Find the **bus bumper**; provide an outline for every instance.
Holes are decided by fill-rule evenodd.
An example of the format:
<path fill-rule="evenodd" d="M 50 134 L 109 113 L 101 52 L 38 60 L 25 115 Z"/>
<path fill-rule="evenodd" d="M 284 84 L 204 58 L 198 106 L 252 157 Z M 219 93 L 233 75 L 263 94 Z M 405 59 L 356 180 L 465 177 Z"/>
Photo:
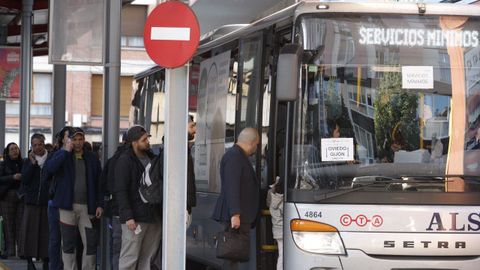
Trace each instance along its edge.
<path fill-rule="evenodd" d="M 480 257 L 459 257 L 461 258 L 453 257 L 409 257 L 405 256 L 397 257 L 394 256 L 390 257 L 378 257 L 370 256 L 359 250 L 347 250 L 348 256 L 344 257 L 340 257 L 341 262 L 344 270 L 373 270 L 398 269 L 396 270 L 411 269 L 417 270 L 426 269 L 430 270 L 439 269 L 472 270 L 479 269 L 480 261 Z"/>

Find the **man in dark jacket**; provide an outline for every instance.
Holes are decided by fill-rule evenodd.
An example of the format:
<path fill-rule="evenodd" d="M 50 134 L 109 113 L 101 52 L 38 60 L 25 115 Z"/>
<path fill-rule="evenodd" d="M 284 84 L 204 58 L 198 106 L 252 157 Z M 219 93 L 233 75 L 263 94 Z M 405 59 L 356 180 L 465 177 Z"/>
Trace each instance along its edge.
<path fill-rule="evenodd" d="M 106 207 L 110 220 L 111 230 L 111 254 L 110 258 L 111 260 L 112 270 L 119 270 L 119 259 L 121 248 L 121 234 L 122 236 L 121 224 L 119 220 L 119 215 L 118 204 L 114 194 L 115 190 L 116 181 L 115 176 L 115 166 L 119 158 L 122 154 L 128 147 L 127 142 L 127 136 L 126 131 L 122 137 L 122 141 L 118 147 L 116 151 L 112 157 L 108 159 L 106 163 L 102 172 L 102 187 L 105 191 L 105 194 L 110 197 L 108 203 L 108 207 Z"/>
<path fill-rule="evenodd" d="M 64 265 L 64 269 L 77 269 L 75 252 L 77 228 L 78 226 L 84 247 L 83 258 L 82 263 L 83 269 L 95 269 L 96 263 L 96 253 L 98 233 L 98 220 L 101 216 L 103 212 L 103 195 L 100 191 L 99 185 L 101 170 L 101 166 L 99 160 L 95 154 L 84 150 L 85 135 L 82 129 L 78 128 L 74 128 L 71 133 L 67 131 L 64 135 L 63 142 L 63 148 L 56 151 L 46 162 L 44 169 L 48 175 L 52 175 L 55 179 L 56 185 L 53 201 L 53 205 L 59 209 L 62 239 L 62 256 Z"/>
<path fill-rule="evenodd" d="M 245 128 L 240 133 L 236 144 L 226 152 L 222 158 L 220 166 L 221 186 L 221 192 L 216 204 L 212 218 L 217 221 L 224 223 L 229 228 L 238 229 L 240 233 L 248 235 L 251 228 L 254 227 L 259 211 L 259 182 L 257 181 L 255 172 L 248 158 L 256 152 L 260 140 L 257 130 L 252 128 Z M 238 262 L 226 262 L 228 269 L 236 269 L 238 266 Z"/>
<path fill-rule="evenodd" d="M 48 215 L 49 231 L 48 238 L 49 270 L 64 270 L 62 259 L 61 242 L 60 220 L 59 213 L 59 209 L 53 205 L 53 198 L 56 188 L 56 183 L 52 175 L 49 175 L 44 169 L 43 172 L 42 181 L 48 182 L 49 189 L 48 198 L 49 198 L 47 211 Z M 51 152 L 47 158 L 48 160 L 52 157 L 54 152 L 63 148 L 63 139 L 66 131 L 73 132 L 73 127 L 69 126 L 65 126 L 60 131 L 55 134 L 55 142 L 54 147 Z"/>
<path fill-rule="evenodd" d="M 120 220 L 122 224 L 122 244 L 119 263 L 119 269 L 124 270 L 150 269 L 150 263 L 159 246 L 161 235 L 161 206 L 145 203 L 142 199 L 139 192 L 140 181 L 147 165 L 154 158 L 150 151 L 149 135 L 143 127 L 139 126 L 133 126 L 127 132 L 127 137 L 130 148 L 124 151 L 117 161 L 115 167 L 115 178 L 117 182 L 115 193 L 119 208 Z"/>
<path fill-rule="evenodd" d="M 25 205 L 22 225 L 21 228 L 22 231 L 19 245 L 23 255 L 26 257 L 28 264 L 28 270 L 32 270 L 36 269 L 31 258 L 42 258 L 44 270 L 48 270 L 48 233 L 49 235 L 47 208 L 49 183 L 41 180 L 43 167 L 47 159 L 48 155 L 44 142 L 45 138 L 43 134 L 36 133 L 31 136 L 31 145 L 32 149 L 23 164 L 22 173 L 22 179 L 21 177 Z"/>
<path fill-rule="evenodd" d="M 187 158 L 187 215 L 187 229 L 191 223 L 192 215 L 191 217 L 192 208 L 196 206 L 196 187 L 195 183 L 194 164 L 191 153 L 191 147 L 189 144 L 187 147 L 188 151 Z M 189 115 L 188 120 L 188 125 L 187 129 L 188 133 L 188 142 L 194 140 L 196 132 L 196 124 L 193 120 L 193 116 Z"/>

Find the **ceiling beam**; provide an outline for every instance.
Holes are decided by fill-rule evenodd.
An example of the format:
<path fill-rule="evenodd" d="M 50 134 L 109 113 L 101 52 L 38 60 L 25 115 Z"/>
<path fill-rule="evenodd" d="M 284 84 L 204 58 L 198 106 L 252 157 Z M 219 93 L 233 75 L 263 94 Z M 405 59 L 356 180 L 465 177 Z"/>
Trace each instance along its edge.
<path fill-rule="evenodd" d="M 48 24 L 36 24 L 32 25 L 32 32 L 33 34 L 42 33 L 47 33 L 48 31 Z M 7 32 L 8 36 L 17 36 L 21 34 L 21 26 L 19 25 L 7 25 L 8 29 Z"/>
<path fill-rule="evenodd" d="M 48 43 L 43 43 L 45 44 L 38 45 L 34 45 L 32 48 L 32 50 L 33 56 L 37 56 L 48 55 Z M 22 45 L 18 43 L 9 43 L 8 46 L 14 47 L 16 46 L 20 47 Z"/>
<path fill-rule="evenodd" d="M 21 1 L 9 0 L 0 0 L 0 7 L 3 7 L 9 9 L 21 10 L 22 9 L 22 5 Z"/>
<path fill-rule="evenodd" d="M 0 7 L 3 7 L 8 9 L 17 10 L 22 10 L 22 1 L 16 0 L 0 0 Z M 48 0 L 35 0 L 33 4 L 33 10 L 49 9 L 48 8 Z"/>
<path fill-rule="evenodd" d="M 35 10 L 48 9 L 49 5 L 48 7 L 48 0 L 35 0 L 33 6 L 33 10 Z"/>
<path fill-rule="evenodd" d="M 48 43 L 44 43 L 39 45 L 34 45 L 32 46 L 33 50 L 39 50 L 48 49 Z M 21 44 L 19 43 L 9 43 L 5 45 L 10 46 L 14 47 L 17 46 L 21 46 Z"/>
<path fill-rule="evenodd" d="M 46 49 L 39 50 L 35 50 L 32 52 L 33 56 L 43 56 L 48 55 L 48 48 L 44 48 Z"/>

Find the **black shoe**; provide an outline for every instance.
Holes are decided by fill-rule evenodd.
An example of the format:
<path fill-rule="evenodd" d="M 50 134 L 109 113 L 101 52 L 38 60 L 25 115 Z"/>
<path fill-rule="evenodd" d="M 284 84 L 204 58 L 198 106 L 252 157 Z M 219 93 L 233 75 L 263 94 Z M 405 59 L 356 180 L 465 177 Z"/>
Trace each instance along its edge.
<path fill-rule="evenodd" d="M 27 269 L 30 270 L 37 270 L 37 268 L 36 268 L 34 263 L 33 262 L 32 258 L 27 258 L 28 265 Z"/>
<path fill-rule="evenodd" d="M 49 262 L 47 261 L 43 261 L 42 265 L 42 269 L 45 270 L 49 270 Z"/>
<path fill-rule="evenodd" d="M 31 260 L 28 261 L 28 265 L 27 269 L 30 270 L 36 270 L 36 268 L 34 264 Z"/>

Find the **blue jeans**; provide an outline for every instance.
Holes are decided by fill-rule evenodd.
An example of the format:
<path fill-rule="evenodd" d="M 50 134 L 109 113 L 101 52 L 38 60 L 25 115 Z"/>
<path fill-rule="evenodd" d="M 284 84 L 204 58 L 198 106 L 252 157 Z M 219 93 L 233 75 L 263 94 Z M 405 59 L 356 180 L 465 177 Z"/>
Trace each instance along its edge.
<path fill-rule="evenodd" d="M 61 238 L 59 220 L 59 209 L 52 206 L 52 201 L 48 201 L 48 211 L 49 233 L 49 241 L 48 250 L 50 266 L 49 269 L 52 270 L 63 270 L 63 262 L 61 256 Z"/>

